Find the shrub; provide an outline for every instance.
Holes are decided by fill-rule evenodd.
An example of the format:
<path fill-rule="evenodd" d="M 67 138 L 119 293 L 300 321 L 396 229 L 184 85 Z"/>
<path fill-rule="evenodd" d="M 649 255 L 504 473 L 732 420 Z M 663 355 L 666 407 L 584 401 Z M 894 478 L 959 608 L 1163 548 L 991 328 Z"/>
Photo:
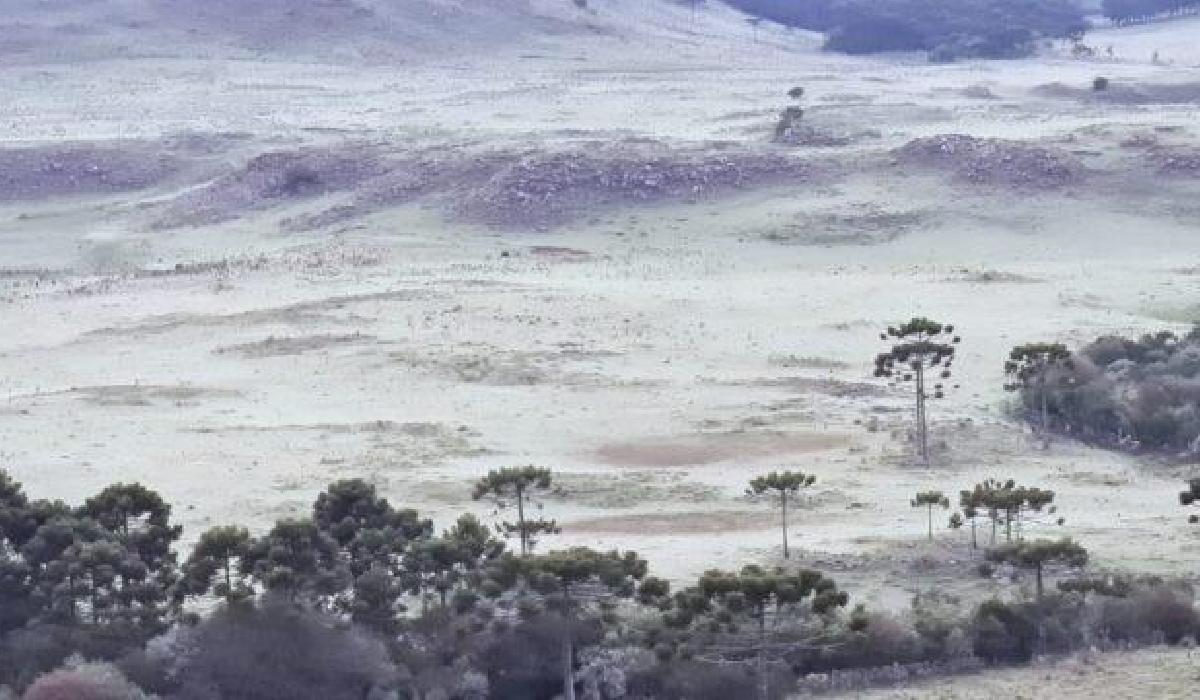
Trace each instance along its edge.
<path fill-rule="evenodd" d="M 147 697 L 140 689 L 128 682 L 119 670 L 108 664 L 73 664 L 65 668 L 40 677 L 24 693 L 21 700 L 142 700 Z"/>

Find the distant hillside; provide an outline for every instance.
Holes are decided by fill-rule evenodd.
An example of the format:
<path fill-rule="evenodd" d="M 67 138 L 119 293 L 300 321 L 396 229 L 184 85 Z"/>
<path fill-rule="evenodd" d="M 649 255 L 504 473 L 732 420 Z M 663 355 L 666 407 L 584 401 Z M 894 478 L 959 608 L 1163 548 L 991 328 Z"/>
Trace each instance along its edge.
<path fill-rule="evenodd" d="M 748 32 L 745 16 L 720 2 L 698 3 L 695 10 L 687 0 L 589 0 L 581 6 L 574 0 L 204 0 L 9 0 L 0 19 L 0 56 L 65 60 L 99 58 L 114 55 L 191 55 L 215 52 L 269 52 L 326 57 L 365 58 L 378 60 L 446 57 L 549 40 L 562 41 L 577 37 L 658 38 L 682 37 L 697 32 L 731 39 Z"/>

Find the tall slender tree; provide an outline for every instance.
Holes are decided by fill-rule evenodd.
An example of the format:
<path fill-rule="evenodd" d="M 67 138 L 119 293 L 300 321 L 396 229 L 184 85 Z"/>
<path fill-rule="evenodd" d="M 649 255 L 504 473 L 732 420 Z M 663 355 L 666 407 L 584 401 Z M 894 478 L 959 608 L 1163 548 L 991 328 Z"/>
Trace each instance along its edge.
<path fill-rule="evenodd" d="M 788 539 L 788 498 L 798 496 L 801 489 L 812 486 L 816 480 L 815 476 L 793 471 L 773 472 L 757 477 L 750 482 L 750 487 L 747 491 L 748 495 L 755 496 L 771 495 L 778 500 L 781 510 L 781 522 L 783 542 L 783 552 L 784 558 L 790 558 Z"/>
<path fill-rule="evenodd" d="M 502 468 L 491 471 L 476 484 L 473 499 L 492 498 L 500 509 L 507 508 L 510 500 L 515 501 L 517 512 L 517 522 L 500 522 L 496 529 L 507 536 L 515 534 L 519 537 L 522 557 L 528 556 L 541 534 L 555 534 L 560 531 L 555 521 L 543 519 L 530 519 L 526 512 L 536 494 L 548 492 L 551 487 L 553 476 L 549 469 L 532 466 Z"/>
<path fill-rule="evenodd" d="M 941 491 L 933 490 L 916 493 L 911 502 L 911 506 L 915 508 L 923 507 L 927 508 L 928 538 L 931 542 L 933 538 L 932 517 L 933 507 L 940 507 L 947 510 L 951 504 L 948 499 Z"/>
<path fill-rule="evenodd" d="M 1044 449 L 1048 448 L 1050 441 L 1049 397 L 1052 383 L 1065 371 L 1073 370 L 1072 354 L 1062 343 L 1029 343 L 1012 348 L 1004 367 L 1008 380 L 1005 385 L 1007 391 L 1021 391 L 1023 400 L 1032 400 L 1038 407 L 1038 428 Z"/>
<path fill-rule="evenodd" d="M 895 343 L 885 352 L 876 356 L 874 376 L 891 379 L 896 382 L 912 383 L 915 393 L 915 417 L 918 447 L 923 465 L 930 466 L 928 430 L 927 401 L 944 397 L 946 388 L 945 382 L 951 378 L 956 346 L 961 342 L 960 336 L 955 335 L 954 327 L 922 317 L 916 317 L 901 325 L 889 327 L 881 336 L 882 340 Z"/>

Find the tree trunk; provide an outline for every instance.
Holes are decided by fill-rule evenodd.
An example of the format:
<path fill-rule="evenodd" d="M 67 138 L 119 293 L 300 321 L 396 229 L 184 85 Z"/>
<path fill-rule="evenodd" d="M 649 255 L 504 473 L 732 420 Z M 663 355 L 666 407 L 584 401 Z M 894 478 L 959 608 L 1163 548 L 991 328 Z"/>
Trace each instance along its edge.
<path fill-rule="evenodd" d="M 523 490 L 518 487 L 517 491 L 518 519 L 519 535 L 521 547 L 521 553 L 522 557 L 528 556 L 528 532 L 525 525 L 523 501 Z"/>
<path fill-rule="evenodd" d="M 759 641 L 757 657 L 757 668 L 759 688 L 759 696 L 760 700 L 769 700 L 769 688 L 768 669 L 766 651 L 765 616 L 765 605 L 759 616 Z"/>
<path fill-rule="evenodd" d="M 926 399 L 924 369 L 924 362 L 923 358 L 915 368 L 916 382 L 916 391 L 918 435 L 919 445 L 922 463 L 926 467 L 930 466 L 930 460 L 928 442 L 928 433 L 926 413 Z"/>
<path fill-rule="evenodd" d="M 1050 441 L 1048 407 L 1048 393 L 1046 383 L 1045 370 L 1044 370 L 1040 377 L 1041 422 L 1042 444 L 1042 450 L 1049 449 Z"/>
<path fill-rule="evenodd" d="M 933 540 L 932 525 L 932 512 L 933 504 L 927 504 L 928 520 L 928 538 L 931 542 Z"/>
<path fill-rule="evenodd" d="M 977 533 L 976 518 L 972 516 L 971 521 L 972 545 L 972 549 L 978 549 L 977 538 Z"/>
<path fill-rule="evenodd" d="M 564 648 L 563 675 L 564 689 L 563 694 L 564 700 L 575 700 L 576 697 L 574 684 L 573 663 L 573 645 L 569 628 L 564 639 Z"/>
<path fill-rule="evenodd" d="M 782 524 L 783 546 L 783 554 L 785 559 L 789 558 L 788 536 L 787 523 L 787 495 L 786 491 L 781 491 L 782 503 Z"/>
<path fill-rule="evenodd" d="M 1036 566 L 1036 594 L 1039 601 L 1043 595 L 1043 568 L 1040 562 Z"/>

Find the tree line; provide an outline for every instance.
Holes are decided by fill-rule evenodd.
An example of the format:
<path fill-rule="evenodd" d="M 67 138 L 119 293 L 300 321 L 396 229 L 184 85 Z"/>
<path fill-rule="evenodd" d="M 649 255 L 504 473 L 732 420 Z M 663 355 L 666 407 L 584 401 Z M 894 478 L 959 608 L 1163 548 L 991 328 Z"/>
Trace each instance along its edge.
<path fill-rule="evenodd" d="M 1080 39 L 1089 27 L 1079 4 L 1070 0 L 731 0 L 730 4 L 759 18 L 826 34 L 825 49 L 854 55 L 894 51 L 925 51 L 935 62 L 970 58 L 1011 58 L 1029 55 L 1041 39 Z"/>
<path fill-rule="evenodd" d="M 1104 15 L 1118 25 L 1130 24 L 1147 21 L 1161 17 L 1193 14 L 1200 10 L 1200 0 L 1103 0 L 1102 9 Z"/>
<path fill-rule="evenodd" d="M 638 554 L 576 547 L 542 552 L 538 539 L 560 530 L 552 521 L 529 518 L 525 507 L 552 486 L 553 472 L 536 466 L 492 470 L 476 484 L 472 496 L 497 499 L 499 511 L 516 508 L 516 520 L 489 525 L 466 513 L 441 532 L 414 510 L 394 506 L 369 483 L 356 479 L 337 481 L 317 495 L 307 516 L 281 519 L 259 535 L 234 524 L 209 528 L 179 557 L 182 532 L 161 495 L 139 484 L 114 484 L 78 506 L 29 498 L 19 483 L 0 470 L 0 685 L 21 691 L 26 700 L 159 697 L 188 699 L 355 698 L 654 698 L 783 697 L 809 674 L 898 663 L 1008 663 L 1104 640 L 1119 642 L 1179 641 L 1200 631 L 1189 590 L 1158 579 L 1062 577 L 1052 592 L 1043 583 L 1043 570 L 1054 565 L 1076 570 L 1087 562 L 1087 552 L 1068 539 L 1024 541 L 1021 520 L 1052 505 L 1054 492 L 991 479 L 961 492 L 959 504 L 968 519 L 991 518 L 993 546 L 984 559 L 1035 575 L 1036 598 L 952 608 L 919 597 L 907 614 L 895 615 L 849 606 L 850 598 L 830 577 L 805 567 L 748 565 L 735 571 L 714 569 L 678 589 L 652 573 Z M 749 492 L 786 503 L 817 482 L 812 474 L 776 472 L 752 480 Z M 929 516 L 950 500 L 938 491 L 925 491 L 912 501 Z M 1179 500 L 1193 504 L 1198 489 L 1194 481 Z M 520 541 L 519 551 L 508 551 L 507 536 Z"/>

